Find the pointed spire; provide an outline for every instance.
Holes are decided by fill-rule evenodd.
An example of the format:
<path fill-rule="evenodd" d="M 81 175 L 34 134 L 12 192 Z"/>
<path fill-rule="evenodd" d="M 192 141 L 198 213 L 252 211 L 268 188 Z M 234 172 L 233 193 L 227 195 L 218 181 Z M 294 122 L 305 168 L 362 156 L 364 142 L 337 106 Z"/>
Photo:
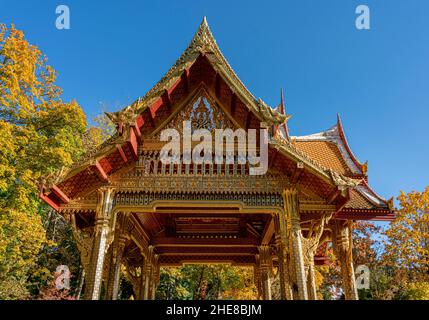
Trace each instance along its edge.
<path fill-rule="evenodd" d="M 281 110 L 280 110 L 282 114 L 285 114 L 284 97 L 284 92 L 282 87 L 281 89 Z"/>
<path fill-rule="evenodd" d="M 204 31 L 205 31 L 210 28 L 209 27 L 206 16 L 203 16 L 203 18 L 198 29 L 197 33 Z"/>
<path fill-rule="evenodd" d="M 285 106 L 284 99 L 284 92 L 282 87 L 281 90 L 281 110 L 280 110 L 282 114 L 286 116 Z M 287 124 L 287 120 L 286 120 L 283 125 L 286 140 L 290 140 L 289 132 Z"/>
<path fill-rule="evenodd" d="M 216 47 L 216 42 L 212 34 L 207 21 L 206 16 L 204 16 L 200 24 L 198 29 L 193 38 L 191 42 L 190 49 L 193 51 L 200 51 L 198 52 L 205 53 L 210 52 L 216 50 L 215 45 Z"/>

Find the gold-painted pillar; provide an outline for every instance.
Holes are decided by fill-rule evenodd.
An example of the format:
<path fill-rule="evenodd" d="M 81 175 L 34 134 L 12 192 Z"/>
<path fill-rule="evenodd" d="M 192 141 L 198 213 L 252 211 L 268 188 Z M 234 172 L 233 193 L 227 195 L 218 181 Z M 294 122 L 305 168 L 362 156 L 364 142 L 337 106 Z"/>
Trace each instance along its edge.
<path fill-rule="evenodd" d="M 333 231 L 332 240 L 334 247 L 334 252 L 338 259 L 340 263 L 342 279 L 343 288 L 346 300 L 358 300 L 358 295 L 355 277 L 353 264 L 352 247 L 353 247 L 352 240 L 352 233 L 351 229 L 352 223 L 351 221 L 347 221 L 335 220 L 333 224 Z"/>
<path fill-rule="evenodd" d="M 145 289 L 147 273 L 147 268 L 146 266 L 148 262 L 146 256 L 145 257 L 142 251 L 143 260 L 142 264 L 140 268 L 140 278 L 139 293 L 138 300 L 145 300 Z"/>
<path fill-rule="evenodd" d="M 86 280 L 85 291 L 85 299 L 90 300 L 98 300 L 100 297 L 100 291 L 102 280 L 103 269 L 105 257 L 105 253 L 109 244 L 107 240 L 112 228 L 110 224 L 112 216 L 112 209 L 114 192 L 112 188 L 103 188 L 99 190 L 98 204 L 96 211 L 96 218 L 93 243 L 92 247 L 88 273 Z"/>
<path fill-rule="evenodd" d="M 152 267 L 153 257 L 153 251 L 154 247 L 152 246 L 148 246 L 148 255 L 147 260 L 145 264 L 145 268 L 144 275 L 145 273 L 144 292 L 143 299 L 148 301 L 151 295 L 151 278 L 153 266 Z"/>
<path fill-rule="evenodd" d="M 277 251 L 280 275 L 279 279 L 280 283 L 280 296 L 281 300 L 293 300 L 291 288 L 290 284 L 289 267 L 289 259 L 287 247 L 287 222 L 285 218 L 284 212 L 274 215 L 275 223 L 275 242 Z"/>
<path fill-rule="evenodd" d="M 254 281 L 254 283 L 257 289 L 257 299 L 260 300 L 262 299 L 262 285 L 260 273 L 259 255 L 258 255 L 255 256 L 256 263 L 253 267 Z"/>
<path fill-rule="evenodd" d="M 109 272 L 109 276 L 107 290 L 107 298 L 113 300 L 117 300 L 118 296 L 119 288 L 120 274 L 120 270 L 122 261 L 122 257 L 127 239 L 124 235 L 116 234 L 112 250 L 111 264 Z"/>
<path fill-rule="evenodd" d="M 158 254 L 154 254 L 152 270 L 151 282 L 152 280 L 151 287 L 151 299 L 154 300 L 155 300 L 157 287 L 159 282 L 160 270 L 159 264 L 158 259 L 159 261 L 159 256 Z"/>
<path fill-rule="evenodd" d="M 270 249 L 268 245 L 263 245 L 258 247 L 259 253 L 260 264 L 259 269 L 259 273 L 261 278 L 262 286 L 262 300 L 271 300 L 271 279 L 272 267 L 271 254 Z"/>
<path fill-rule="evenodd" d="M 294 188 L 290 188 L 283 191 L 284 210 L 290 222 L 291 230 L 290 234 L 291 254 L 293 255 L 292 264 L 293 264 L 292 269 L 294 270 L 297 290 L 297 297 L 301 300 L 308 300 L 307 287 L 305 273 L 304 260 L 301 240 L 302 236 L 300 224 L 299 204 L 298 195 L 298 190 Z"/>

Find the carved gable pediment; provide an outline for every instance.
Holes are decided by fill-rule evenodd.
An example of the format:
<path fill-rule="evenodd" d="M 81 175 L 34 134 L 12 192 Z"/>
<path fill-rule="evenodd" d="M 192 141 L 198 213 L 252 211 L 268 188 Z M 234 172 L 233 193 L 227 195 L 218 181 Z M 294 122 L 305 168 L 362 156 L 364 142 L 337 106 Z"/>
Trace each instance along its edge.
<path fill-rule="evenodd" d="M 148 139 L 159 140 L 161 131 L 167 129 L 176 129 L 181 135 L 183 132 L 183 121 L 191 121 L 191 128 L 192 132 L 198 129 L 206 129 L 210 131 L 217 129 L 224 129 L 229 128 L 233 130 L 237 129 L 238 127 L 230 117 L 216 101 L 211 96 L 204 88 L 201 88 L 186 105 L 168 119 L 165 124 L 160 126 L 160 129 L 156 130 Z"/>

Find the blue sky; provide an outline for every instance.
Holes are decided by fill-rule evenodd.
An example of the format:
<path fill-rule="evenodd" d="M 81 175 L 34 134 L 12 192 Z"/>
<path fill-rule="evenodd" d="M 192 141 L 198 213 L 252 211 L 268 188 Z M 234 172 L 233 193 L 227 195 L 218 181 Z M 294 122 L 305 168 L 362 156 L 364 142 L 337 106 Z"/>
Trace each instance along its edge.
<path fill-rule="evenodd" d="M 49 62 L 59 73 L 58 83 L 64 90 L 64 99 L 76 98 L 90 118 L 105 110 L 117 110 L 132 102 L 152 87 L 175 61 L 188 44 L 205 14 L 221 49 L 238 75 L 256 97 L 260 97 L 272 106 L 278 104 L 280 87 L 284 88 L 288 113 L 294 117 L 288 122 L 292 136 L 308 134 L 324 130 L 336 123 L 336 113 L 340 113 L 349 143 L 357 158 L 362 161 L 369 160 L 369 182 L 384 197 L 396 196 L 401 191 L 422 190 L 429 185 L 429 152 L 427 131 L 429 116 L 429 0 L 355 0 L 223 1 L 59 1 L 2 1 L 0 8 L 0 23 L 13 23 L 25 32 L 27 39 L 38 46 L 49 57 Z M 355 27 L 355 8 L 362 3 L 368 5 L 371 11 L 371 30 L 358 31 Z M 57 30 L 55 26 L 55 7 L 61 4 L 69 5 L 71 13 L 71 30 Z"/>

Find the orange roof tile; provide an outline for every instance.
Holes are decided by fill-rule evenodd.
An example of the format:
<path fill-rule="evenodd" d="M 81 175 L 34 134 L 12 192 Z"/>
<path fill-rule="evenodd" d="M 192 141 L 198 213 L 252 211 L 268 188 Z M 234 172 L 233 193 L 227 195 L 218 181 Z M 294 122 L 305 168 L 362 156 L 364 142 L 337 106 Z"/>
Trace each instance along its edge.
<path fill-rule="evenodd" d="M 352 173 L 348 167 L 341 154 L 337 146 L 333 143 L 329 141 L 297 141 L 293 141 L 293 142 L 297 148 L 301 150 L 310 157 L 321 164 L 322 166 L 333 170 L 344 175 L 351 175 Z"/>

